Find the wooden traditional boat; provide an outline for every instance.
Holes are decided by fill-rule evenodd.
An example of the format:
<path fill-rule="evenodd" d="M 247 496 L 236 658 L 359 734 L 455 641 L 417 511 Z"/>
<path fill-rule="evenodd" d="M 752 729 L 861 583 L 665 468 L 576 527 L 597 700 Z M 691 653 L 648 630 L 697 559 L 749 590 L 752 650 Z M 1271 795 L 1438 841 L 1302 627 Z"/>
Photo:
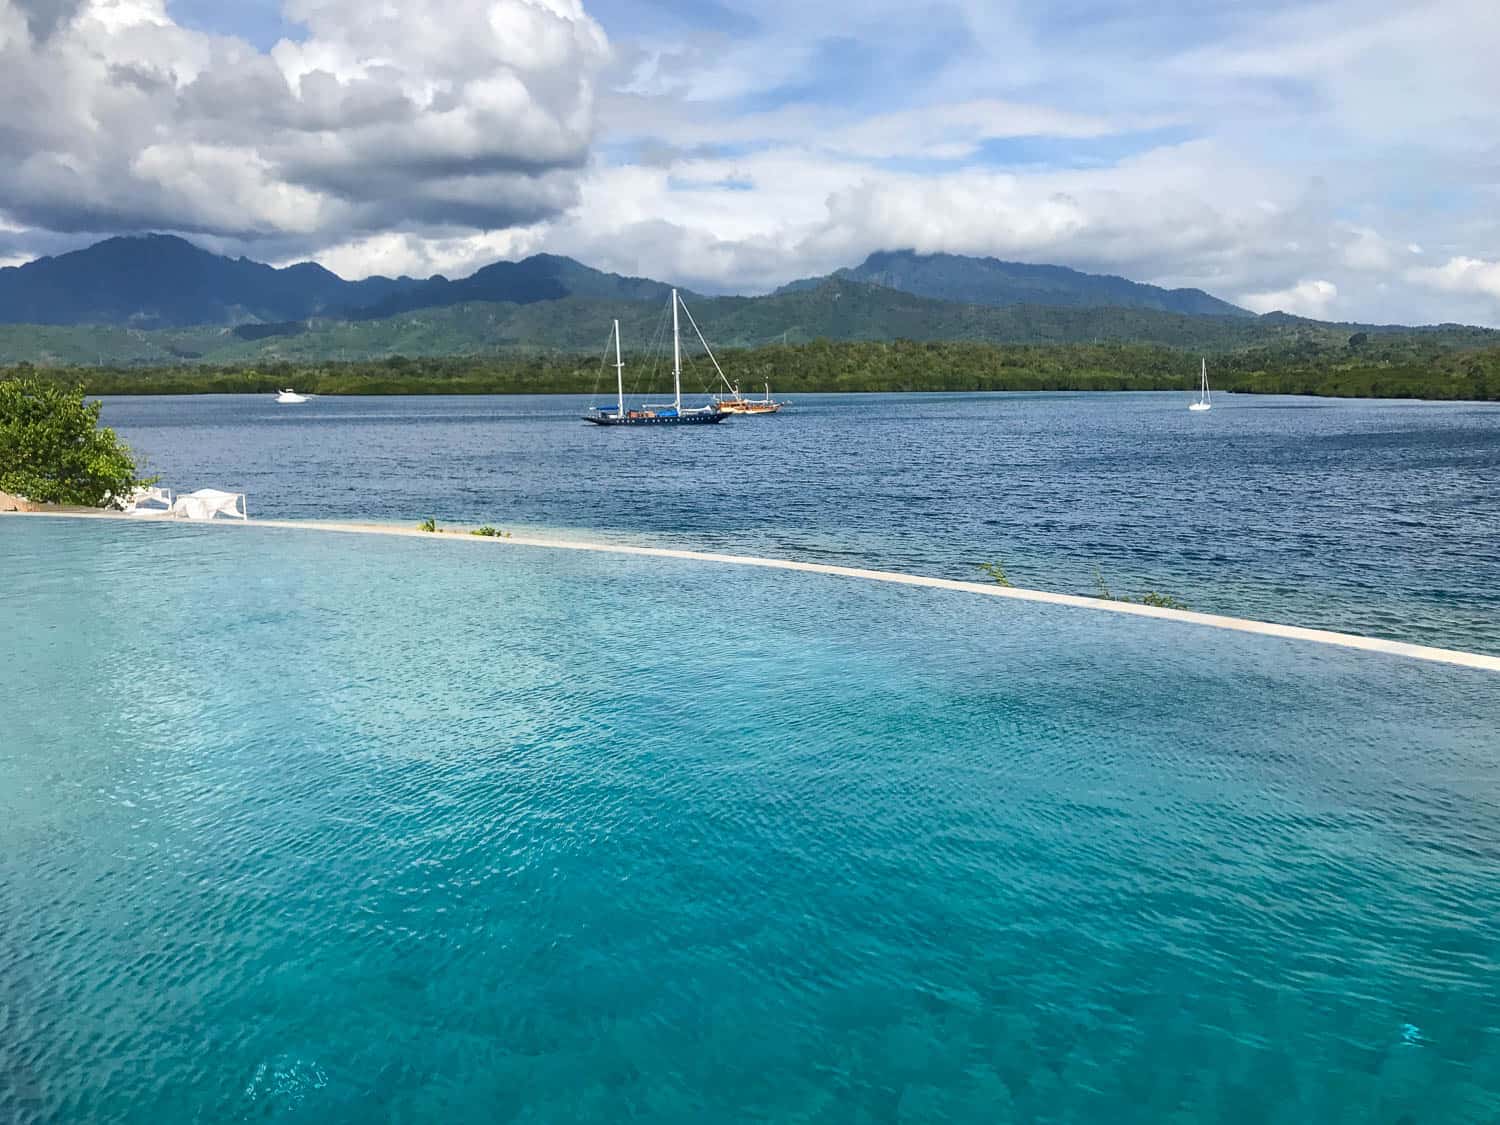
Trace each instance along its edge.
<path fill-rule="evenodd" d="M 732 387 L 732 396 L 715 398 L 718 408 L 725 413 L 752 415 L 777 413 L 788 402 L 772 400 L 769 383 L 765 383 L 765 397 L 760 399 L 746 398 L 740 394 L 738 386 Z"/>

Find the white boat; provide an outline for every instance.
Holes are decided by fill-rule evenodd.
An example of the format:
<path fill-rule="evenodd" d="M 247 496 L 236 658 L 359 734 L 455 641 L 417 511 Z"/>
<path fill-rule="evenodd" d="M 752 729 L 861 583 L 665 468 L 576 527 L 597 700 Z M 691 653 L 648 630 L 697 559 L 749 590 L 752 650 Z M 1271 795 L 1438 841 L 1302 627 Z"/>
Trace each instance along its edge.
<path fill-rule="evenodd" d="M 276 400 L 278 403 L 289 404 L 298 404 L 307 402 L 307 396 L 296 393 L 293 389 L 288 388 L 280 391 Z"/>
<path fill-rule="evenodd" d="M 1192 411 L 1206 411 L 1211 409 L 1211 397 L 1206 375 L 1206 360 L 1200 359 L 1201 366 L 1200 370 L 1201 382 L 1198 400 L 1191 404 L 1189 408 Z"/>

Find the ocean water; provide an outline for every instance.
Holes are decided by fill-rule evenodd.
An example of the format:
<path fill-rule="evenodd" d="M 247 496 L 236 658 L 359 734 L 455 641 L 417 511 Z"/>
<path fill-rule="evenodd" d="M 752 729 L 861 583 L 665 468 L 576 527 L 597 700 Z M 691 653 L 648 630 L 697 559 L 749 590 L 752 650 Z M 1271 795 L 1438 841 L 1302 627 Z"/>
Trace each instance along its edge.
<path fill-rule="evenodd" d="M 0 684 L 0 1119 L 7 1122 L 785 1122 L 1494 1123 L 1500 1111 L 1500 697 L 1493 674 L 1170 623 L 819 576 L 463 541 L 363 537 L 284 530 L 0 519 Z"/>
<path fill-rule="evenodd" d="M 104 416 L 179 490 L 213 485 L 247 492 L 253 515 L 479 522 L 974 578 L 979 562 L 1001 561 L 1016 584 L 1067 592 L 1166 593 L 1196 609 L 1500 653 L 1500 404 L 1385 402 L 1221 395 L 1210 414 L 1189 414 L 1184 396 L 1169 394 L 976 394 L 957 395 L 800 396 L 784 414 L 689 430 L 600 429 L 578 420 L 587 398 L 554 396 L 315 399 L 303 407 L 276 406 L 270 395 L 108 399 Z"/>

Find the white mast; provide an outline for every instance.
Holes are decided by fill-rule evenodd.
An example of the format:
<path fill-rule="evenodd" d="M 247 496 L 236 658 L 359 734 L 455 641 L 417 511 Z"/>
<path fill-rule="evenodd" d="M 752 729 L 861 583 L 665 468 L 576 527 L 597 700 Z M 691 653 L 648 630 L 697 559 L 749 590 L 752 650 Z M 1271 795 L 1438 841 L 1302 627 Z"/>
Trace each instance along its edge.
<path fill-rule="evenodd" d="M 623 365 L 620 352 L 620 334 L 619 321 L 615 319 L 614 326 L 617 378 L 617 412 L 619 417 L 623 419 L 625 413 L 623 405 Z"/>
<path fill-rule="evenodd" d="M 673 319 L 674 351 L 674 408 L 679 414 L 681 410 L 680 367 L 680 349 L 677 290 L 673 289 L 671 295 Z"/>
<path fill-rule="evenodd" d="M 1206 411 L 1211 409 L 1206 373 L 1206 358 L 1200 358 L 1200 392 L 1198 400 L 1190 404 L 1189 409 L 1193 411 Z"/>

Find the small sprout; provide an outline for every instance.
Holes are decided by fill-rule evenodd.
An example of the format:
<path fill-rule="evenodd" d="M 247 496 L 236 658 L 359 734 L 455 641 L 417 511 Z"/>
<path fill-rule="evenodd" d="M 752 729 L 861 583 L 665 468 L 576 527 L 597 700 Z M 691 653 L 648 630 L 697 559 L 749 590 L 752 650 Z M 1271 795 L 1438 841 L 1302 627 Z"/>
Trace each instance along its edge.
<path fill-rule="evenodd" d="M 1002 564 L 998 562 L 979 564 L 978 569 L 987 575 L 996 584 L 1003 587 L 1012 587 L 1012 583 Z"/>
<path fill-rule="evenodd" d="M 1111 591 L 1105 582 L 1101 570 L 1097 567 L 1094 568 L 1094 578 L 1098 597 L 1104 600 L 1115 600 Z"/>
<path fill-rule="evenodd" d="M 437 532 L 438 529 L 434 518 L 428 517 L 417 525 L 417 530 L 425 532 Z"/>

